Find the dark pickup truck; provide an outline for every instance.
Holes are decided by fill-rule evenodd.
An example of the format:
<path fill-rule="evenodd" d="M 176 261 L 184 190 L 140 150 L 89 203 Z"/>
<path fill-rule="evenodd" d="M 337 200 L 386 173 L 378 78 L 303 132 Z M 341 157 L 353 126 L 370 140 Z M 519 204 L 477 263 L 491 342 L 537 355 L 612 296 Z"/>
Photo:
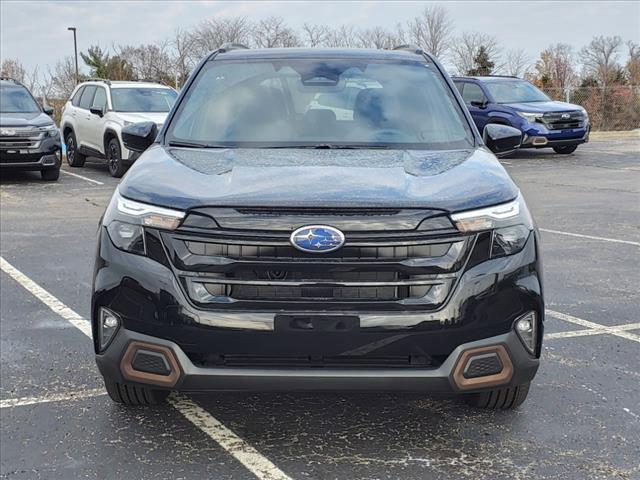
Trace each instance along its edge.
<path fill-rule="evenodd" d="M 411 46 L 388 51 L 297 49 L 252 50 L 229 44 L 207 56 L 193 72 L 159 133 L 154 123 L 136 123 L 122 129 L 125 147 L 143 153 L 117 188 L 101 222 L 92 296 L 92 322 L 97 363 L 111 399 L 124 404 L 153 404 L 164 400 L 170 391 L 275 390 L 369 390 L 441 392 L 461 394 L 473 406 L 506 410 L 522 404 L 539 365 L 544 313 L 538 234 L 521 193 L 488 147 L 499 153 L 519 147 L 521 132 L 508 126 L 488 125 L 480 136 L 452 81 L 434 58 Z"/>

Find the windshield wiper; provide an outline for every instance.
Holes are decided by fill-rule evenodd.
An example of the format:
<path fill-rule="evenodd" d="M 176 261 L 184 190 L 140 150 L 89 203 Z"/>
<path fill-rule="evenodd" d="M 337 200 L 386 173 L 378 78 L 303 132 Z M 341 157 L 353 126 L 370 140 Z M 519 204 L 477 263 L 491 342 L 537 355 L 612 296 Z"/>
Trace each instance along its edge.
<path fill-rule="evenodd" d="M 177 141 L 170 141 L 167 145 L 172 147 L 195 148 L 234 148 L 228 146 L 213 144 L 209 144 L 193 142 Z"/>
<path fill-rule="evenodd" d="M 297 145 L 293 144 L 294 145 L 282 145 L 265 147 L 265 148 L 288 149 L 337 149 L 335 150 L 344 149 L 387 149 L 391 147 L 385 145 L 356 145 L 348 144 L 344 145 L 336 144 Z"/>

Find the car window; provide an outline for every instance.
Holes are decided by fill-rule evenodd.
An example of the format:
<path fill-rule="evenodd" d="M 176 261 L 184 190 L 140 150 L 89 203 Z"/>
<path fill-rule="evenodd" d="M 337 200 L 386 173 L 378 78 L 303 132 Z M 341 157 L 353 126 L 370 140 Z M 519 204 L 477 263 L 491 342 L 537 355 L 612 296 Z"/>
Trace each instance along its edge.
<path fill-rule="evenodd" d="M 40 108 L 27 89 L 21 86 L 3 86 L 0 89 L 0 113 L 32 113 L 39 112 Z"/>
<path fill-rule="evenodd" d="M 72 105 L 78 107 L 80 102 L 80 99 L 85 87 L 80 87 L 76 92 L 72 99 Z"/>
<path fill-rule="evenodd" d="M 94 98 L 92 103 L 92 107 L 101 108 L 106 111 L 107 105 L 106 90 L 101 87 L 97 87 Z"/>
<path fill-rule="evenodd" d="M 334 146 L 397 146 L 428 149 L 467 148 L 473 144 L 472 134 L 441 74 L 430 65 L 421 61 L 378 61 L 366 59 L 262 59 L 246 61 L 216 61 L 206 64 L 188 91 L 167 132 L 167 139 L 212 144 L 242 145 L 258 147 L 327 144 Z"/>
<path fill-rule="evenodd" d="M 464 82 L 458 82 L 454 81 L 454 84 L 461 95 L 463 94 L 464 84 L 465 86 Z"/>
<path fill-rule="evenodd" d="M 471 105 L 471 102 L 485 102 L 486 98 L 481 88 L 476 84 L 470 83 L 466 83 L 464 87 L 463 94 L 463 99 L 466 105 Z"/>
<path fill-rule="evenodd" d="M 141 88 L 113 88 L 111 92 L 113 110 L 119 112 L 168 112 L 174 104 L 177 97 L 177 92 L 169 88 Z"/>
<path fill-rule="evenodd" d="M 91 106 L 96 87 L 91 85 L 89 86 L 85 86 L 84 90 L 80 98 L 79 107 L 88 110 Z"/>
<path fill-rule="evenodd" d="M 486 83 L 486 87 L 494 99 L 498 103 L 514 103 L 543 102 L 550 101 L 549 97 L 529 82 L 522 80 L 507 80 L 503 81 L 492 81 Z"/>

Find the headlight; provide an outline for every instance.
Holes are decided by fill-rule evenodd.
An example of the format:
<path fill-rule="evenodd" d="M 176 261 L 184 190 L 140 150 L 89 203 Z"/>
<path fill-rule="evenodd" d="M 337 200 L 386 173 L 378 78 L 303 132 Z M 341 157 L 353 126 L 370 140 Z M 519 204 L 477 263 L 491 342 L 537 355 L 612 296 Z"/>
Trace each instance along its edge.
<path fill-rule="evenodd" d="M 126 121 L 128 120 L 123 120 L 123 127 L 125 127 L 134 123 L 135 122 Z"/>
<path fill-rule="evenodd" d="M 580 107 L 580 111 L 581 111 L 585 121 L 588 122 L 589 120 L 588 112 L 582 107 Z"/>
<path fill-rule="evenodd" d="M 541 113 L 525 112 L 516 112 L 519 116 L 531 123 L 535 123 L 537 120 L 542 118 L 543 114 Z"/>
<path fill-rule="evenodd" d="M 50 126 L 41 127 L 39 128 L 40 132 L 43 132 L 45 137 L 54 137 L 59 136 L 59 132 L 58 128 L 54 125 L 50 125 Z"/>
<path fill-rule="evenodd" d="M 491 257 L 497 257 L 517 253 L 524 247 L 531 231 L 534 227 L 532 218 L 520 192 L 516 199 L 510 202 L 490 207 L 452 214 L 451 218 L 458 230 L 465 233 L 493 230 Z"/>
<path fill-rule="evenodd" d="M 173 230 L 177 228 L 184 217 L 185 212 L 133 201 L 122 197 L 117 189 L 104 216 L 103 224 L 106 228 L 110 238 L 115 246 L 120 249 L 129 252 L 144 255 L 146 251 L 144 236 L 144 226 L 164 230 Z"/>

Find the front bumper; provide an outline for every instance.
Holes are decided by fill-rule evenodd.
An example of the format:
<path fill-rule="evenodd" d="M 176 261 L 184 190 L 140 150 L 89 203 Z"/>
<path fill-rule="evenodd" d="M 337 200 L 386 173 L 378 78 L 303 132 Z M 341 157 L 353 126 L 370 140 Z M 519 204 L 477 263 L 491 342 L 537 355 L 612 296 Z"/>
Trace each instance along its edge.
<path fill-rule="evenodd" d="M 54 168 L 59 168 L 61 165 L 61 143 L 59 138 L 47 138 L 41 141 L 41 146 L 36 149 L 0 149 L 0 168 L 27 170 L 33 171 Z"/>
<path fill-rule="evenodd" d="M 537 124 L 525 123 L 521 128 L 523 132 L 523 140 L 520 148 L 542 148 L 558 146 L 565 146 L 578 145 L 589 141 L 590 126 L 579 128 L 563 130 L 549 130 L 542 125 Z"/>
<path fill-rule="evenodd" d="M 96 355 L 96 360 L 102 376 L 124 383 L 135 383 L 156 388 L 184 391 L 359 391 L 367 390 L 380 391 L 402 391 L 454 393 L 466 393 L 499 386 L 515 386 L 533 380 L 539 365 L 539 359 L 529 355 L 514 332 L 459 345 L 438 368 L 392 368 L 351 369 L 341 368 L 292 368 L 202 367 L 196 366 L 178 345 L 170 341 L 121 329 L 105 353 Z M 176 374 L 169 385 L 156 382 L 153 375 L 142 379 L 131 378 L 123 361 L 128 347 L 134 342 L 164 347 L 172 352 L 177 364 Z M 475 386 L 460 386 L 459 373 L 464 352 L 503 347 L 508 354 L 511 372 L 497 381 L 491 381 Z"/>

